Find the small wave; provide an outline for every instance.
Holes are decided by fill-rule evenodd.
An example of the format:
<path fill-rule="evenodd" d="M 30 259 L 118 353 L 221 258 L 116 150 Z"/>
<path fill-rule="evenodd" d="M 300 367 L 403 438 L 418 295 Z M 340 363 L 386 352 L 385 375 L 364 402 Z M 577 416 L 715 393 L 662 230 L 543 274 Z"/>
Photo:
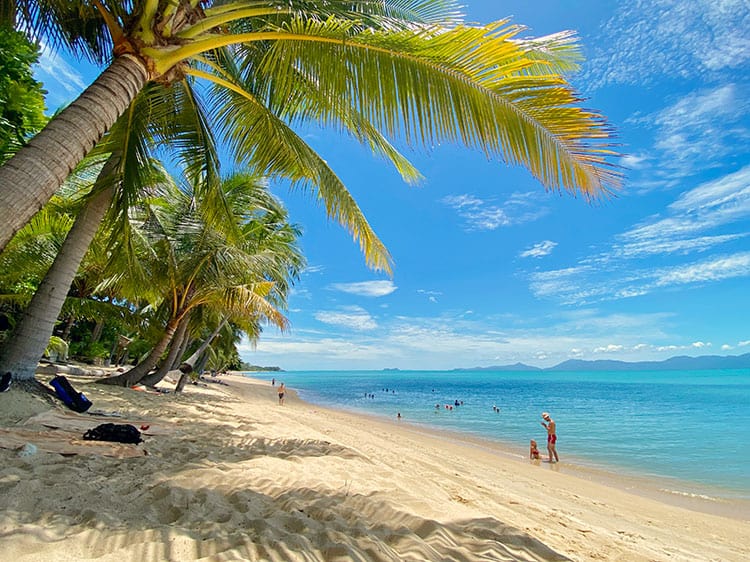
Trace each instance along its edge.
<path fill-rule="evenodd" d="M 670 489 L 664 488 L 660 488 L 659 491 L 670 494 L 675 495 L 692 498 L 715 502 L 723 501 L 721 499 L 716 497 L 703 494 L 696 493 Z"/>

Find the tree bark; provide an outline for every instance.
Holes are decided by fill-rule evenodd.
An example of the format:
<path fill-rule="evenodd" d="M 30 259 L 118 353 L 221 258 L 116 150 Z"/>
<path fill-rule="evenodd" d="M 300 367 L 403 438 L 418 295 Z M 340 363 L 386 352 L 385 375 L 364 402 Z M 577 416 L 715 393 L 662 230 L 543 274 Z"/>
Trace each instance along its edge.
<path fill-rule="evenodd" d="M 0 253 L 9 241 L 51 197 L 76 166 L 111 127 L 145 85 L 149 77 L 146 67 L 141 60 L 131 55 L 124 55 L 115 59 L 112 63 L 75 101 L 56 117 L 24 147 L 20 150 L 0 168 L 0 209 L 3 219 L 0 225 Z"/>
<path fill-rule="evenodd" d="M 64 328 L 60 337 L 64 340 L 70 345 L 70 336 L 73 326 L 75 322 L 75 317 L 71 315 L 66 318 Z"/>
<path fill-rule="evenodd" d="M 168 370 L 174 370 L 178 368 L 181 363 L 184 356 L 192 341 L 187 331 L 180 345 L 179 351 L 177 355 Z"/>
<path fill-rule="evenodd" d="M 190 357 L 183 362 L 183 365 L 187 364 L 193 369 L 198 360 L 226 324 L 228 320 L 224 318 L 213 332 Z"/>
<path fill-rule="evenodd" d="M 189 321 L 189 317 L 187 314 L 179 323 L 171 344 L 170 350 L 168 355 L 159 368 L 155 373 L 147 375 L 141 379 L 140 383 L 149 386 L 153 386 L 160 382 L 172 368 L 175 361 L 179 359 L 178 355 L 182 346 L 183 341 L 186 339 L 186 333 Z"/>
<path fill-rule="evenodd" d="M 182 374 L 175 389 L 175 393 L 181 393 L 190 375 L 193 371 L 195 364 L 227 322 L 227 318 L 224 318 L 214 331 L 189 358 L 182 363 L 180 367 Z"/>
<path fill-rule="evenodd" d="M 119 375 L 98 380 L 97 383 L 128 387 L 139 383 L 150 371 L 157 363 L 159 359 L 173 338 L 179 323 L 179 318 L 172 318 L 168 323 L 162 337 L 146 358 L 133 368 Z"/>
<path fill-rule="evenodd" d="M 97 343 L 99 340 L 102 334 L 105 322 L 104 323 L 104 319 L 100 318 L 97 321 L 92 332 L 91 339 L 91 343 Z"/>
<path fill-rule="evenodd" d="M 38 288 L 24 314 L 9 340 L 3 345 L 0 372 L 11 371 L 15 380 L 27 380 L 34 377 L 38 363 L 48 343 L 61 310 L 79 266 L 114 197 L 114 186 L 109 186 L 92 196 L 78 215 L 59 252 Z M 101 180 L 105 180 L 120 160 L 111 156 L 100 173 L 97 183 Z"/>

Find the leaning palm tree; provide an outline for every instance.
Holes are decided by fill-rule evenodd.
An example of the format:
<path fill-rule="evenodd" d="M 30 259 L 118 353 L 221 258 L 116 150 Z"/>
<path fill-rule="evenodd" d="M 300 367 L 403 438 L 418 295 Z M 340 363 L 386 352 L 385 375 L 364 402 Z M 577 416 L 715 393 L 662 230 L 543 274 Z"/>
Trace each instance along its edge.
<path fill-rule="evenodd" d="M 98 146 L 91 158 L 100 161 L 106 160 L 94 182 L 87 187 L 86 203 L 77 215 L 75 222 L 11 337 L 0 349 L 0 372 L 11 372 L 18 381 L 34 377 L 38 361 L 52 332 L 79 266 L 106 214 L 111 213 L 107 223 L 113 240 L 128 240 L 128 210 L 161 174 L 161 167 L 149 156 L 155 149 L 164 153 L 163 144 L 169 141 L 172 155 L 185 167 L 188 174 L 208 178 L 199 185 L 216 185 L 211 179 L 218 174 L 218 163 L 212 135 L 206 124 L 206 117 L 189 83 L 183 81 L 168 90 L 158 84 L 151 84 L 144 88 Z"/>
<path fill-rule="evenodd" d="M 204 80 L 235 94 L 234 80 L 224 74 L 215 54 L 224 48 L 237 60 L 245 79 L 255 84 L 246 103 L 275 108 L 287 124 L 320 123 L 342 127 L 380 154 L 391 155 L 395 152 L 382 135 L 428 146 L 437 142 L 457 141 L 513 163 L 524 164 L 546 187 L 571 189 L 595 196 L 617 184 L 619 175 L 609 164 L 611 132 L 600 115 L 577 106 L 580 101 L 560 73 L 574 68 L 577 51 L 570 33 L 533 40 L 519 40 L 520 28 L 503 21 L 481 27 L 462 25 L 453 0 L 378 0 L 359 2 L 348 0 L 134 0 L 14 0 L 19 27 L 109 66 L 84 93 L 0 169 L 0 207 L 9 218 L 0 225 L 0 249 L 32 217 L 150 80 L 168 84 L 187 75 Z M 325 201 L 327 212 L 350 229 L 370 258 L 369 239 L 363 235 L 346 199 L 330 199 L 331 193 L 317 192 Z M 239 121 L 229 133 L 236 143 L 251 137 L 249 144 L 268 162 L 279 158 L 293 168 L 289 155 L 263 154 L 263 123 Z M 303 183 L 319 191 L 321 176 L 302 178 Z"/>
<path fill-rule="evenodd" d="M 237 174 L 223 180 L 224 200 L 228 203 L 224 214 L 215 214 L 215 207 L 195 198 L 194 191 L 189 185 L 171 193 L 168 200 L 156 200 L 146 207 L 139 230 L 143 246 L 138 268 L 126 269 L 115 263 L 110 284 L 119 286 L 123 295 L 131 292 L 150 299 L 161 312 L 164 319 L 163 335 L 146 358 L 129 371 L 101 382 L 113 384 L 131 385 L 141 381 L 157 363 L 180 328 L 200 306 L 221 311 L 227 316 L 254 326 L 265 321 L 285 330 L 288 322 L 279 309 L 284 307 L 291 282 L 297 275 L 304 262 L 295 242 L 300 233 L 286 222 L 286 212 L 258 179 L 251 176 Z"/>

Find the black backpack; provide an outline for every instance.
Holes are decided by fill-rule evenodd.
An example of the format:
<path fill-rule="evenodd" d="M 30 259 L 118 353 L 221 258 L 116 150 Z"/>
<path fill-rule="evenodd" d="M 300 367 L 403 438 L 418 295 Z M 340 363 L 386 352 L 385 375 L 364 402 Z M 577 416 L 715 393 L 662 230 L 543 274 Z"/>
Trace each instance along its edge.
<path fill-rule="evenodd" d="M 106 441 L 137 444 L 142 442 L 140 431 L 135 426 L 128 424 L 122 424 L 106 423 L 97 426 L 85 432 L 83 436 L 83 440 Z"/>
<path fill-rule="evenodd" d="M 66 377 L 59 375 L 50 380 L 50 384 L 54 389 L 57 395 L 63 402 L 67 406 L 71 409 L 77 412 L 82 413 L 88 410 L 92 405 L 91 401 L 82 393 L 75 390 Z"/>

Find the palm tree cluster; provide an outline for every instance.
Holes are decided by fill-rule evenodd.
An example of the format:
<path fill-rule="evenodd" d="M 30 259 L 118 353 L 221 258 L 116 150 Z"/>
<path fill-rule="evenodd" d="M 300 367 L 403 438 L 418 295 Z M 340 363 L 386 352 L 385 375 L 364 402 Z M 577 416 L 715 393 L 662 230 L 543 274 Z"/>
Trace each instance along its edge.
<path fill-rule="evenodd" d="M 522 28 L 504 20 L 483 26 L 463 24 L 455 0 L 14 0 L 4 7 L 0 18 L 49 45 L 100 64 L 105 69 L 86 90 L 0 168 L 0 248 L 3 260 L 23 259 L 27 239 L 45 235 L 45 220 L 63 220 L 53 209 L 70 204 L 75 219 L 64 241 L 48 239 L 50 263 L 3 349 L 0 368 L 29 379 L 62 311 L 62 320 L 85 317 L 84 310 L 110 310 L 150 345 L 140 365 L 116 380 L 128 385 L 183 362 L 191 341 L 226 330 L 228 342 L 241 331 L 255 338 L 265 322 L 286 328 L 282 312 L 288 291 L 303 262 L 295 243 L 299 234 L 263 186 L 264 181 L 286 180 L 291 186 L 312 191 L 329 216 L 349 230 L 371 267 L 391 272 L 390 255 L 333 169 L 297 132 L 314 123 L 346 133 L 392 164 L 407 182 L 419 181 L 420 174 L 399 151 L 398 144 L 427 146 L 455 141 L 508 163 L 524 165 L 546 187 L 596 197 L 618 186 L 611 130 L 602 116 L 585 108 L 563 75 L 576 68 L 580 56 L 573 33 L 564 32 L 537 39 L 521 39 Z M 65 189 L 84 175 L 96 175 L 83 191 L 66 200 Z M 245 173 L 222 177 L 219 162 L 229 159 Z M 14 307 L 21 304 L 23 292 L 18 291 Z"/>

